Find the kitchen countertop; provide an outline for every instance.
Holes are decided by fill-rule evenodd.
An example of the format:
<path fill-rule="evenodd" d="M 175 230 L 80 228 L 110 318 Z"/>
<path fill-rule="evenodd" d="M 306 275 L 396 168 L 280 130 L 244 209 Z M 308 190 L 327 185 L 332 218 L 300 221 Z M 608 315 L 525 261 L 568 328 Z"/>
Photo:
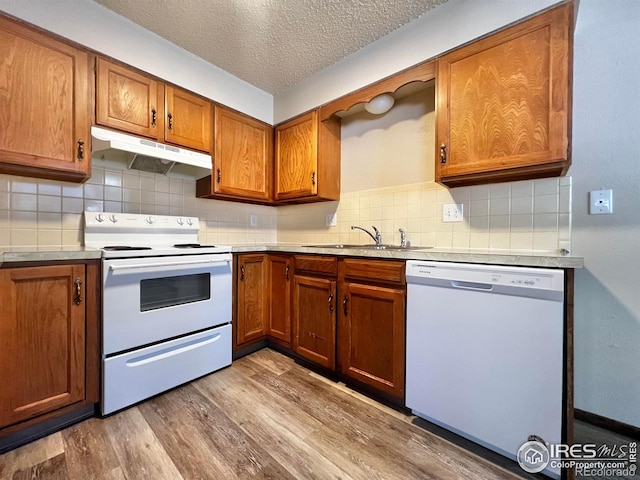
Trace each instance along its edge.
<path fill-rule="evenodd" d="M 269 252 L 308 254 L 319 254 L 339 256 L 351 256 L 405 260 L 421 260 L 518 266 L 560 268 L 584 268 L 584 261 L 583 257 L 563 256 L 547 251 L 477 249 L 445 249 L 441 248 L 415 249 L 405 251 L 393 250 L 377 250 L 354 248 L 339 248 L 285 244 L 268 244 L 264 245 L 236 245 L 232 247 L 232 253 Z M 102 252 L 97 249 L 79 246 L 73 247 L 66 246 L 38 247 L 0 247 L 0 266 L 4 263 L 46 261 L 100 259 Z"/>

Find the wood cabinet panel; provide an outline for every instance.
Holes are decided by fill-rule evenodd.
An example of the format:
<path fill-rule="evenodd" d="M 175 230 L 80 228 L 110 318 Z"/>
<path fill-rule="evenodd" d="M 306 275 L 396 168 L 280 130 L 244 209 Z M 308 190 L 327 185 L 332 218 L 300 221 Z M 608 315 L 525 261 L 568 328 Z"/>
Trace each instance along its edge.
<path fill-rule="evenodd" d="M 306 274 L 312 274 L 330 276 L 336 277 L 338 270 L 338 262 L 336 257 L 312 255 L 295 255 L 295 266 L 296 272 L 302 272 Z"/>
<path fill-rule="evenodd" d="M 345 258 L 340 261 L 340 278 L 350 280 L 359 280 L 363 281 L 405 285 L 405 262 L 369 259 Z"/>
<path fill-rule="evenodd" d="M 3 17 L 0 18 L 0 111 L 0 172 L 75 181 L 84 181 L 90 173 L 88 53 Z"/>
<path fill-rule="evenodd" d="M 266 334 L 268 329 L 268 298 L 266 294 L 267 280 L 267 254 L 247 254 L 238 256 L 237 281 L 237 302 L 236 337 L 235 342 L 237 346 L 245 343 L 263 338 Z"/>
<path fill-rule="evenodd" d="M 85 265 L 65 265 L 7 269 L 0 271 L 0 290 L 2 297 L 0 304 L 0 337 L 3 345 L 0 349 L 0 364 L 4 366 L 3 387 L 0 393 L 0 428 L 83 400 L 85 395 Z M 80 304 L 75 303 L 77 279 L 80 283 Z"/>
<path fill-rule="evenodd" d="M 152 78 L 120 65 L 108 61 L 98 57 L 96 69 L 96 120 L 98 124 L 114 128 L 135 134 L 157 139 L 162 137 L 164 129 L 164 85 Z"/>
<path fill-rule="evenodd" d="M 165 85 L 165 140 L 170 143 L 211 153 L 212 141 L 212 103 L 208 100 L 176 87 Z"/>
<path fill-rule="evenodd" d="M 438 60 L 437 96 L 438 100 L 437 133 L 436 180 L 450 186 L 531 178 L 564 174 L 570 165 L 569 146 L 570 116 L 570 73 L 572 25 L 572 4 L 566 4 L 445 55 Z"/>
<path fill-rule="evenodd" d="M 405 290 L 400 288 L 389 288 L 353 283 L 341 283 L 339 288 L 343 308 L 339 312 L 340 324 L 338 341 L 339 349 L 339 363 L 341 373 L 401 399 L 404 395 L 405 345 Z"/>
<path fill-rule="evenodd" d="M 294 329 L 293 348 L 296 353 L 330 370 L 335 368 L 335 352 L 336 330 L 335 307 L 336 284 L 334 280 L 295 275 L 293 308 L 294 316 Z"/>
<path fill-rule="evenodd" d="M 291 293 L 293 281 L 293 273 L 291 257 L 287 256 L 269 254 L 268 258 L 269 270 L 269 299 L 270 303 L 269 312 L 269 336 L 282 342 L 286 345 L 291 345 Z"/>
<path fill-rule="evenodd" d="M 214 145 L 213 174 L 197 181 L 196 196 L 206 198 L 217 197 L 226 198 L 230 197 L 242 200 L 256 200 L 260 202 L 268 202 L 272 199 L 273 181 L 273 127 L 241 114 L 217 105 L 214 108 Z"/>

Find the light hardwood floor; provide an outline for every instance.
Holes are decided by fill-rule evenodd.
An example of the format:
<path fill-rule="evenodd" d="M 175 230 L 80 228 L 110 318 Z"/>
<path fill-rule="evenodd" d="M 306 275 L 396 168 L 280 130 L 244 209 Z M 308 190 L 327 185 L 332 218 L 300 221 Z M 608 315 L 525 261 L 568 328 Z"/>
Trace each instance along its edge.
<path fill-rule="evenodd" d="M 260 478 L 279 479 L 479 479 L 483 480 L 521 478 L 411 423 L 414 418 L 385 407 L 339 383 L 334 383 L 296 364 L 290 359 L 267 348 L 234 362 L 232 366 L 104 419 L 93 418 L 0 456 L 0 479 L 16 479 L 131 480 L 148 479 L 157 480 Z"/>

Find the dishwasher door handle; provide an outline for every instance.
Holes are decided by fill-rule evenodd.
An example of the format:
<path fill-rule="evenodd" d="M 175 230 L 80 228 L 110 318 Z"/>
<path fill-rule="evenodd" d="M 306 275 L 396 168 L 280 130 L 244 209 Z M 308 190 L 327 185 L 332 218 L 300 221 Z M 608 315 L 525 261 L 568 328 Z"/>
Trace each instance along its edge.
<path fill-rule="evenodd" d="M 493 285 L 491 284 L 473 282 L 461 281 L 455 281 L 451 280 L 451 286 L 455 288 L 471 290 L 483 291 L 487 291 L 489 292 L 493 290 Z"/>

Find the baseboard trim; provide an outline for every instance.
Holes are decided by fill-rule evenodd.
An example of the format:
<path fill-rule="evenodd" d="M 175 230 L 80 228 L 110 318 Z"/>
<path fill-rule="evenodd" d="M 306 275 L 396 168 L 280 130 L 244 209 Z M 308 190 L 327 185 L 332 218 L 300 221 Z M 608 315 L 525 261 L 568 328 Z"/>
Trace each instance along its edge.
<path fill-rule="evenodd" d="M 594 425 L 631 438 L 633 439 L 640 440 L 640 428 L 635 426 L 589 412 L 575 408 L 574 411 L 574 415 L 575 419 Z"/>

